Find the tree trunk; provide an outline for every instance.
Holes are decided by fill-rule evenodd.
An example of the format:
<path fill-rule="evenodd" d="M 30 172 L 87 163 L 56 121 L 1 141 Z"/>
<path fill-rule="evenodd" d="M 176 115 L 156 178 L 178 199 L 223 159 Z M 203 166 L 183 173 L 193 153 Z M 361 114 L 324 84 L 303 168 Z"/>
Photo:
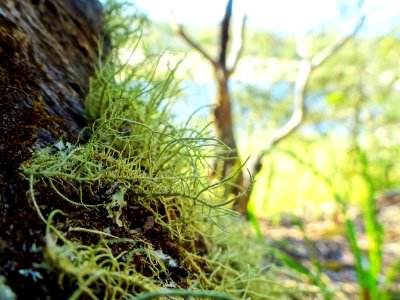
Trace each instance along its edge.
<path fill-rule="evenodd" d="M 237 147 L 234 135 L 233 127 L 232 112 L 230 94 L 228 84 L 228 78 L 219 68 L 214 72 L 216 73 L 217 93 L 215 102 L 214 115 L 214 124 L 217 138 L 220 140 L 232 150 L 228 153 L 222 153 L 226 158 L 223 165 L 223 169 L 221 173 L 223 177 L 233 168 L 236 162 L 237 154 Z"/>
<path fill-rule="evenodd" d="M 229 89 L 229 78 L 235 70 L 243 49 L 243 42 L 246 17 L 244 15 L 241 22 L 240 31 L 233 32 L 236 37 L 234 45 L 231 50 L 232 58 L 231 63 L 227 62 L 228 52 L 228 46 L 230 39 L 230 25 L 232 14 L 232 10 L 233 0 L 228 0 L 227 3 L 224 17 L 221 23 L 219 50 L 218 59 L 213 59 L 201 45 L 197 43 L 188 36 L 181 25 L 174 24 L 175 30 L 191 47 L 197 51 L 211 64 L 213 68 L 217 91 L 213 113 L 214 126 L 217 138 L 231 149 L 227 151 L 222 150 L 217 154 L 222 158 L 216 161 L 215 166 L 215 172 L 222 178 L 232 175 L 237 171 L 235 178 L 229 181 L 225 187 L 225 197 L 232 193 L 237 194 L 250 189 L 250 183 L 245 180 L 242 169 L 237 170 L 241 165 L 234 133 L 234 127 L 232 115 L 232 104 L 231 93 Z M 249 198 L 248 193 L 246 193 L 234 203 L 234 209 L 242 215 L 248 217 L 247 206 Z"/>
<path fill-rule="evenodd" d="M 232 107 L 231 94 L 229 88 L 229 75 L 220 68 L 216 68 L 215 73 L 217 88 L 217 92 L 214 111 L 214 125 L 217 138 L 230 148 L 229 152 L 225 152 L 218 154 L 225 158 L 221 161 L 217 161 L 217 166 L 216 169 L 222 177 L 232 175 L 240 165 L 240 160 L 234 132 L 234 127 L 232 113 Z M 244 182 L 243 170 L 241 168 L 237 173 L 235 178 L 230 182 L 234 185 L 231 187 L 227 186 L 225 194 L 228 197 L 230 193 L 237 194 L 243 192 L 250 184 L 250 182 Z M 245 193 L 234 202 L 234 210 L 244 217 L 248 216 L 247 208 L 248 200 L 248 193 Z"/>
<path fill-rule="evenodd" d="M 46 295 L 57 295 L 58 300 L 63 298 L 63 293 L 57 289 L 56 278 L 50 274 L 45 281 L 30 271 L 33 265 L 41 262 L 41 254 L 34 250 L 44 245 L 42 239 L 44 226 L 31 206 L 26 195 L 28 188 L 27 182 L 19 173 L 19 165 L 30 157 L 33 151 L 51 144 L 60 138 L 73 142 L 77 141 L 79 134 L 85 125 L 84 108 L 84 99 L 88 89 L 89 76 L 93 73 L 93 67 L 98 57 L 98 46 L 97 41 L 102 29 L 102 5 L 95 0 L 1 0 L 0 5 L 0 215 L 0 274 L 6 278 L 6 282 L 16 293 L 20 299 L 41 299 Z"/>

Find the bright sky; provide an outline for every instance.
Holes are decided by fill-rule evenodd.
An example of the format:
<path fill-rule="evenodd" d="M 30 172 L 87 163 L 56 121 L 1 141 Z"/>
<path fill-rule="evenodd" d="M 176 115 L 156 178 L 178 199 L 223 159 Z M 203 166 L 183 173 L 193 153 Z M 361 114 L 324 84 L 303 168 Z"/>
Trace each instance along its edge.
<path fill-rule="evenodd" d="M 245 12 L 249 17 L 247 26 L 255 28 L 282 33 L 287 33 L 292 34 L 317 28 L 321 25 L 333 23 L 340 15 L 340 7 L 339 2 L 354 8 L 359 0 L 268 0 L 234 0 L 234 12 Z M 200 1 L 190 0 L 135 0 L 136 5 L 144 11 L 152 20 L 164 22 L 171 22 L 172 10 L 177 21 L 184 24 L 207 25 L 213 25 L 220 22 L 224 13 L 226 0 L 204 0 Z M 365 0 L 364 11 L 368 13 L 367 26 L 368 30 L 380 31 L 394 23 L 400 25 L 400 0 Z"/>

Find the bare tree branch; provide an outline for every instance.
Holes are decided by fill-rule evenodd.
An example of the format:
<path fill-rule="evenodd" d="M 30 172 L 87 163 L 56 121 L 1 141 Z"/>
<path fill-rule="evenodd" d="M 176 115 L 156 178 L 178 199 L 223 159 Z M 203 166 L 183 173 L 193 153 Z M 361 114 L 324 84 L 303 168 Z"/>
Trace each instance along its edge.
<path fill-rule="evenodd" d="M 254 165 L 254 174 L 257 174 L 260 170 L 262 166 L 262 158 L 271 148 L 287 137 L 297 129 L 304 120 L 306 113 L 306 107 L 305 102 L 307 85 L 312 71 L 319 67 L 342 48 L 360 29 L 365 20 L 365 16 L 362 16 L 352 31 L 352 32 L 343 37 L 333 45 L 324 49 L 310 59 L 305 55 L 302 59 L 295 84 L 293 99 L 294 103 L 293 114 L 287 123 L 277 131 L 267 148 L 262 151 L 257 158 Z"/>
<path fill-rule="evenodd" d="M 357 23 L 351 33 L 343 37 L 333 45 L 324 49 L 320 52 L 310 59 L 303 57 L 297 77 L 294 92 L 294 108 L 293 113 L 289 121 L 281 128 L 277 132 L 272 139 L 270 147 L 275 145 L 296 130 L 302 123 L 306 114 L 305 97 L 307 84 L 313 70 L 320 66 L 336 53 L 356 34 L 361 27 L 366 17 L 362 17 Z"/>
<path fill-rule="evenodd" d="M 197 51 L 208 61 L 215 67 L 217 66 L 217 62 L 197 43 L 190 37 L 187 35 L 182 25 L 177 23 L 173 18 L 172 25 L 172 27 L 177 34 L 179 34 L 191 47 Z"/>
<path fill-rule="evenodd" d="M 233 0 L 228 0 L 227 3 L 224 17 L 221 24 L 221 34 L 220 39 L 221 37 L 220 46 L 220 50 L 218 62 L 219 66 L 226 72 L 227 70 L 226 65 L 227 49 L 229 38 L 229 30 L 230 22 L 232 14 L 232 10 Z"/>
<path fill-rule="evenodd" d="M 309 60 L 303 59 L 300 65 L 300 68 L 298 72 L 294 90 L 293 100 L 294 104 L 293 113 L 291 117 L 287 123 L 277 131 L 272 140 L 269 147 L 271 147 L 277 144 L 282 140 L 291 134 L 302 122 L 306 114 L 305 100 L 306 86 L 309 80 L 310 75 L 312 71 L 312 66 Z"/>
<path fill-rule="evenodd" d="M 241 24 L 239 28 L 241 29 L 237 30 L 234 30 L 233 35 L 232 41 L 233 43 L 231 52 L 229 56 L 227 65 L 228 73 L 231 74 L 234 72 L 237 66 L 239 60 L 243 51 L 244 40 L 245 36 L 245 32 L 247 16 L 245 15 L 244 15 L 241 20 Z"/>
<path fill-rule="evenodd" d="M 338 40 L 335 44 L 330 47 L 328 47 L 323 50 L 313 57 L 311 61 L 311 65 L 313 69 L 320 66 L 321 65 L 326 61 L 341 48 L 359 31 L 363 24 L 365 20 L 365 16 L 362 16 L 352 31 L 352 32 Z"/>
<path fill-rule="evenodd" d="M 233 129 L 233 123 L 231 97 L 229 86 L 229 79 L 237 64 L 242 51 L 245 22 L 245 17 L 242 21 L 241 26 L 238 31 L 239 36 L 238 43 L 232 45 L 232 49 L 235 49 L 235 54 L 231 51 L 233 59 L 233 64 L 228 67 L 227 63 L 228 57 L 228 48 L 230 40 L 230 28 L 232 16 L 233 0 L 227 0 L 225 13 L 220 26 L 220 38 L 218 46 L 218 55 L 215 60 L 198 44 L 193 41 L 184 31 L 183 27 L 174 24 L 176 32 L 194 49 L 201 53 L 203 57 L 211 63 L 213 68 L 216 86 L 216 90 L 215 105 L 212 112 L 214 123 L 216 136 L 226 145 L 231 149 L 230 151 L 220 150 L 218 154 L 226 158 L 220 163 L 216 160 L 215 165 L 216 175 L 222 178 L 237 170 L 236 175 L 229 180 L 235 185 L 225 185 L 225 194 L 236 193 L 244 190 L 248 191 L 250 188 L 250 183 L 244 184 L 244 178 L 242 169 L 237 167 L 240 165 L 240 159 L 238 155 L 237 146 Z M 244 196 L 235 202 L 234 209 L 246 217 L 247 209 L 248 197 Z M 235 36 L 236 31 L 234 27 L 233 31 Z"/>

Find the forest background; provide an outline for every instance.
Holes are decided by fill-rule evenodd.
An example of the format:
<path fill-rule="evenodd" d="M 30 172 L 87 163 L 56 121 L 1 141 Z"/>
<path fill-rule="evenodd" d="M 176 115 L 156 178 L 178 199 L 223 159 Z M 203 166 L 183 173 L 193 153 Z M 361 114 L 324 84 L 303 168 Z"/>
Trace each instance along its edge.
<path fill-rule="evenodd" d="M 338 196 L 346 203 L 359 204 L 368 197 L 370 181 L 374 182 L 374 189 L 378 193 L 398 188 L 399 166 L 396 159 L 400 149 L 398 128 L 400 113 L 397 107 L 400 89 L 398 60 L 400 56 L 398 19 L 392 2 L 375 5 L 372 1 L 332 2 L 338 15 L 315 25 L 305 18 L 305 25 L 296 32 L 288 24 L 286 32 L 260 30 L 260 20 L 255 20 L 255 27 L 247 26 L 244 33 L 243 50 L 229 85 L 232 95 L 233 128 L 241 161 L 249 160 L 250 169 L 259 153 L 265 153 L 262 159 L 263 167 L 257 175 L 248 209 L 258 217 L 278 220 L 282 214 L 302 216 L 334 216 L 342 209 L 337 200 Z M 191 113 L 202 107 L 196 114 L 197 122 L 203 124 L 212 121 L 210 110 L 216 92 L 211 65 L 173 30 L 170 23 L 152 21 L 143 31 L 144 47 L 132 59 L 137 62 L 150 53 L 164 53 L 161 66 L 181 62 L 178 75 L 181 79 L 182 93 L 172 106 L 178 120 L 184 121 Z M 355 34 L 322 65 L 317 67 L 307 79 L 304 97 L 304 117 L 294 133 L 284 138 L 280 144 L 269 149 L 269 145 L 275 134 L 293 116 L 293 103 L 296 80 L 302 60 L 300 51 L 308 51 L 311 57 L 352 32 L 358 20 L 362 17 L 366 18 Z M 186 6 L 187 16 L 180 11 L 181 20 L 188 21 L 193 15 L 195 25 L 185 24 L 186 33 L 208 53 L 216 55 L 219 45 L 219 24 L 204 26 L 216 18 L 217 5 L 211 9 L 210 17 L 202 18 L 200 8 Z M 164 8 L 164 13 L 149 11 L 149 16 L 162 20 L 171 15 Z M 235 11 L 234 3 L 232 23 L 235 27 L 235 17 L 240 19 L 244 6 Z M 360 152 L 368 169 L 369 179 L 361 171 Z M 312 15 L 313 8 L 309 7 L 308 15 Z M 152 0 L 145 5 L 150 10 Z M 220 14 L 222 20 L 224 9 L 222 5 Z M 137 1 L 138 7 L 145 4 Z M 236 37 L 232 30 L 232 40 Z"/>

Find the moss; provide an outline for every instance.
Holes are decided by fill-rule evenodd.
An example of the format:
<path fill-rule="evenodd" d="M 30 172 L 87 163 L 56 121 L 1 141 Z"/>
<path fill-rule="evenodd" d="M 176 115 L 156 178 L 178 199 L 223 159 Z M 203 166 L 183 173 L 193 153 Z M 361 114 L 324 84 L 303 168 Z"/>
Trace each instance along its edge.
<path fill-rule="evenodd" d="M 119 61 L 116 48 L 106 61 L 98 64 L 96 74 L 91 80 L 89 93 L 87 97 L 86 114 L 90 126 L 84 133 L 89 136 L 87 144 L 71 144 L 61 140 L 52 146 L 34 153 L 31 159 L 22 164 L 22 172 L 29 182 L 29 193 L 32 205 L 45 226 L 42 270 L 57 274 L 59 287 L 71 292 L 68 299 L 126 299 L 132 297 L 139 299 L 152 299 L 169 296 L 179 298 L 186 297 L 218 299 L 237 299 L 234 297 L 257 299 L 275 298 L 282 295 L 282 288 L 271 280 L 271 264 L 262 265 L 266 251 L 265 245 L 254 237 L 229 208 L 230 204 L 238 198 L 223 199 L 221 187 L 227 179 L 216 182 L 210 182 L 211 163 L 218 148 L 226 146 L 207 135 L 208 128 L 192 128 L 189 121 L 179 125 L 171 122 L 167 103 L 178 92 L 173 69 L 161 78 L 154 76 L 159 60 L 151 57 L 134 67 Z M 139 38 L 140 29 L 130 35 Z"/>
<path fill-rule="evenodd" d="M 200 255 L 196 255 L 204 223 L 210 221 L 213 214 L 226 214 L 231 212 L 222 207 L 230 201 L 214 202 L 210 194 L 223 183 L 208 183 L 207 176 L 208 159 L 214 148 L 221 146 L 218 142 L 184 125 L 180 127 L 168 123 L 168 112 L 159 109 L 169 93 L 169 83 L 173 76 L 173 71 L 163 83 L 153 82 L 135 69 L 135 77 L 130 78 L 138 85 L 127 88 L 125 83 L 116 83 L 115 78 L 109 77 L 112 81 L 102 86 L 106 104 L 100 108 L 105 110 L 96 113 L 103 116 L 93 122 L 90 139 L 86 145 L 71 145 L 60 141 L 52 147 L 35 153 L 31 159 L 23 164 L 23 171 L 29 179 L 31 199 L 38 214 L 47 225 L 45 256 L 48 267 L 60 273 L 60 284 L 65 284 L 66 277 L 80 288 L 71 297 L 79 297 L 83 293 L 93 298 L 97 297 L 95 291 L 106 282 L 111 282 L 111 297 L 108 290 L 101 290 L 108 298 L 131 295 L 161 287 L 194 287 L 212 290 L 218 282 L 209 279 L 209 262 Z M 106 68 L 101 71 L 114 73 L 115 61 Z"/>

